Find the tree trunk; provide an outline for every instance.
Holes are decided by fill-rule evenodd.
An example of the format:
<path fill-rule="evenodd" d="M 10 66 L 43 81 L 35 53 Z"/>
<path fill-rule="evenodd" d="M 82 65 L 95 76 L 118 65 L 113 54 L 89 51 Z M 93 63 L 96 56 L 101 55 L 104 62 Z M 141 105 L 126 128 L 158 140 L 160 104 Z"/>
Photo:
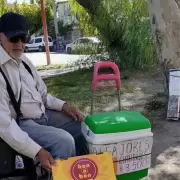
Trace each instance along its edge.
<path fill-rule="evenodd" d="M 155 45 L 158 59 L 162 67 L 163 67 L 164 73 L 166 77 L 166 84 L 168 88 L 168 86 L 167 81 L 168 83 L 168 75 L 169 69 L 180 68 L 180 0 L 148 0 L 148 7 L 150 18 L 151 25 L 154 38 Z"/>
<path fill-rule="evenodd" d="M 55 29 L 56 43 L 56 50 L 57 50 L 59 45 L 58 42 L 59 29 L 58 26 L 57 14 L 57 10 L 56 6 L 57 8 L 56 4 L 56 0 L 54 0 L 52 1 L 53 5 L 54 19 L 54 25 Z"/>

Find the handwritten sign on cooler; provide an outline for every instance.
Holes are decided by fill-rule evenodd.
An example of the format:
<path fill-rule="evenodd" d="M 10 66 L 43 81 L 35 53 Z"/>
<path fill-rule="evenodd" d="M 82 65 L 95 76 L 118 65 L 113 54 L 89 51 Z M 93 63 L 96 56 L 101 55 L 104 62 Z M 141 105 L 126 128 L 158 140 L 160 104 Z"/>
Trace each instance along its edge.
<path fill-rule="evenodd" d="M 89 144 L 89 152 L 93 154 L 105 152 L 110 152 L 112 155 L 114 159 L 114 164 L 116 175 L 119 175 L 133 172 L 138 171 L 149 168 L 151 165 L 151 151 L 153 143 L 153 137 L 151 136 L 141 138 L 132 140 L 124 141 L 113 144 L 103 144 L 101 145 Z"/>
<path fill-rule="evenodd" d="M 52 168 L 53 180 L 116 180 L 115 172 L 114 171 L 112 155 L 107 152 L 102 154 L 97 155 L 93 154 L 89 155 L 74 157 L 70 158 L 66 160 L 57 160 L 57 165 Z"/>

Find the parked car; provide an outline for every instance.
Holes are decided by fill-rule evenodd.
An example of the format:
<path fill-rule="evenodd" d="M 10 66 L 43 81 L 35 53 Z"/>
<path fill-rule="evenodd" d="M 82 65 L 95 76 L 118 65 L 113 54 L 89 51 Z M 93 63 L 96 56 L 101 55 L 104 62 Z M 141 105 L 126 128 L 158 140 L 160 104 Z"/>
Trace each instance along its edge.
<path fill-rule="evenodd" d="M 26 44 L 25 48 L 25 52 L 33 51 L 37 51 L 38 50 L 40 52 L 45 51 L 45 46 L 44 37 L 42 36 L 38 36 L 40 37 L 36 37 L 30 40 L 29 43 Z M 50 52 L 51 51 L 53 50 L 53 42 L 51 37 L 49 35 L 48 40 Z"/>
<path fill-rule="evenodd" d="M 66 51 L 68 54 L 80 52 L 87 52 L 87 50 L 98 50 L 101 46 L 101 41 L 96 37 L 81 37 L 83 38 L 79 38 L 71 43 L 67 44 L 66 47 Z"/>

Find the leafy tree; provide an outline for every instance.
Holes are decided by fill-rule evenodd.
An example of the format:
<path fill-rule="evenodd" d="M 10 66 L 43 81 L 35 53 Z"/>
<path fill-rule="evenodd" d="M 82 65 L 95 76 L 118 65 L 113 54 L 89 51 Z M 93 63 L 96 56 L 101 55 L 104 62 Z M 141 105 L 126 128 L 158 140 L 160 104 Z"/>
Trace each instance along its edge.
<path fill-rule="evenodd" d="M 77 24 L 79 27 L 79 28 L 84 36 L 96 36 L 98 33 L 97 29 L 94 25 L 93 22 L 90 17 L 88 13 L 83 7 L 78 4 L 76 0 L 69 0 L 70 7 L 72 14 L 73 15 L 77 18 L 78 22 Z"/>
<path fill-rule="evenodd" d="M 32 0 L 30 4 L 25 3 L 20 4 L 16 1 L 13 6 L 8 7 L 4 2 L 4 0 L 0 0 L 0 5 L 1 3 L 0 10 L 0 16 L 6 12 L 15 12 L 21 14 L 25 16 L 29 23 L 30 30 L 30 34 L 32 34 L 36 33 L 40 35 L 42 35 L 42 20 L 40 4 L 40 0 L 36 1 L 36 5 L 33 0 Z M 47 23 L 48 33 L 51 37 L 55 38 L 55 31 L 53 19 L 53 5 L 51 0 L 45 0 L 46 21 Z M 59 21 L 58 24 L 60 32 L 59 32 L 61 36 L 65 35 L 70 31 L 72 30 L 73 26 L 73 24 L 67 25 L 63 25 L 65 24 L 61 21 Z"/>
<path fill-rule="evenodd" d="M 4 0 L 0 0 L 0 16 L 7 12 L 8 10 L 8 9 L 7 5 L 6 5 Z"/>
<path fill-rule="evenodd" d="M 20 4 L 16 3 L 18 2 L 16 1 L 13 6 L 8 7 L 4 2 L 4 0 L 0 0 L 0 5 L 1 3 L 0 10 L 0 16 L 6 12 L 15 12 L 24 15 L 27 19 L 29 23 L 30 27 L 30 33 L 33 34 L 39 30 L 40 29 L 42 29 L 41 9 L 40 6 L 41 5 L 33 4 L 28 4 L 24 2 L 25 3 Z M 51 22 L 53 19 L 53 14 L 52 7 L 50 3 L 52 1 L 47 1 L 47 3 L 45 5 L 46 16 L 47 22 L 47 26 L 50 27 Z"/>
<path fill-rule="evenodd" d="M 92 27 L 96 27 L 98 33 L 107 47 L 111 59 L 113 59 L 119 64 L 121 68 L 142 68 L 146 66 L 153 65 L 156 63 L 155 53 L 152 40 L 150 28 L 150 24 L 148 16 L 147 8 L 147 4 L 146 0 L 135 0 L 131 1 L 127 0 L 110 0 L 73 0 L 80 5 L 78 6 L 84 10 L 75 12 L 81 17 L 85 17 L 84 12 L 86 13 L 88 21 L 85 21 Z M 72 4 L 73 8 L 75 9 L 74 4 Z"/>
<path fill-rule="evenodd" d="M 73 25 L 73 23 L 71 24 L 63 24 L 65 23 L 61 20 L 59 21 L 58 22 L 59 34 L 60 36 L 64 36 L 68 34 L 67 33 L 73 30 L 74 23 Z"/>
<path fill-rule="evenodd" d="M 41 17 L 40 14 L 39 7 L 34 4 L 31 4 L 29 5 L 25 3 L 21 4 L 18 4 L 17 2 L 13 4 L 15 5 L 13 6 L 8 8 L 8 12 L 9 11 L 15 12 L 21 14 L 25 16 L 29 23 L 30 31 L 31 34 L 35 33 L 39 28 L 41 28 L 42 25 L 40 17 Z"/>
<path fill-rule="evenodd" d="M 55 38 L 55 31 L 54 22 L 53 15 L 54 17 L 53 9 L 53 5 L 52 0 L 45 0 L 45 4 L 46 18 L 47 23 L 48 35 L 52 37 L 53 38 Z M 64 25 L 63 21 L 59 21 L 58 23 L 59 33 L 60 36 L 66 35 L 68 32 L 72 30 L 73 26 L 73 24 L 68 25 Z M 37 19 L 38 17 L 38 22 L 41 22 L 40 8 L 38 10 L 38 15 Z M 39 8 L 41 4 L 40 5 L 40 0 L 36 0 L 36 3 L 38 4 Z M 38 34 L 42 34 L 42 28 L 40 27 L 37 28 L 41 29 Z M 43 23 L 39 23 L 40 26 Z"/>
<path fill-rule="evenodd" d="M 73 30 L 73 24 L 68 25 L 64 25 L 64 22 L 63 21 L 59 21 L 58 24 L 59 32 L 59 36 L 63 36 L 67 35 L 67 33 Z M 49 24 L 48 29 L 48 35 L 52 37 L 53 39 L 57 38 L 55 36 L 55 30 L 54 23 L 52 20 Z M 42 30 L 42 29 L 37 33 L 40 35 L 43 33 Z"/>

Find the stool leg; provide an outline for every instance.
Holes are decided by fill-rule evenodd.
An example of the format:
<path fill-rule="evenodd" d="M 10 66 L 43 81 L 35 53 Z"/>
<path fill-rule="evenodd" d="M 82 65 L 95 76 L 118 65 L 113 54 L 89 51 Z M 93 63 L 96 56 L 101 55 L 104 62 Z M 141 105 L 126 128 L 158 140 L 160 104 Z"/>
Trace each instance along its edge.
<path fill-rule="evenodd" d="M 92 92 L 92 96 L 91 107 L 91 114 L 93 114 L 94 110 L 94 92 Z"/>
<path fill-rule="evenodd" d="M 118 90 L 118 99 L 119 107 L 119 111 L 121 111 L 121 101 L 120 94 L 120 90 Z"/>

